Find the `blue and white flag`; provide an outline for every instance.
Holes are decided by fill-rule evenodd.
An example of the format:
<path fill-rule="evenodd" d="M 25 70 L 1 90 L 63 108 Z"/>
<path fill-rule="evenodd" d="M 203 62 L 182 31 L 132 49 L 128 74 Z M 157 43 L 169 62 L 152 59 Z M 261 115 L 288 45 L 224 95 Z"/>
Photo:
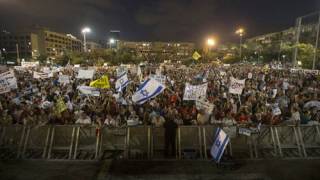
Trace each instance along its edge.
<path fill-rule="evenodd" d="M 121 75 L 120 75 L 116 81 L 116 83 L 115 87 L 117 92 L 121 92 L 129 83 L 130 81 L 128 80 L 127 73 L 125 72 Z"/>
<path fill-rule="evenodd" d="M 215 161 L 215 162 L 219 163 L 226 147 L 230 140 L 229 136 L 220 128 L 218 128 L 216 132 L 215 137 L 214 143 L 211 148 L 211 152 L 210 150 L 212 156 Z"/>
<path fill-rule="evenodd" d="M 165 88 L 166 87 L 156 80 L 151 78 L 150 78 L 143 82 L 135 93 L 134 95 L 133 93 L 132 100 L 133 102 L 137 104 L 142 104 L 151 99 L 155 97 L 163 92 Z"/>

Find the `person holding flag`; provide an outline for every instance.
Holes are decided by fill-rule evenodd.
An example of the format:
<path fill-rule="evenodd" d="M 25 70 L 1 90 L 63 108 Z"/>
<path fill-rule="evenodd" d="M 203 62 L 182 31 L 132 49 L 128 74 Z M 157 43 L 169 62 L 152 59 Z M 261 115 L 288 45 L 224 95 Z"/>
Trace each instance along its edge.
<path fill-rule="evenodd" d="M 117 92 L 121 92 L 125 87 L 127 87 L 130 82 L 128 79 L 127 73 L 125 72 L 124 72 L 117 78 L 115 87 Z"/>
<path fill-rule="evenodd" d="M 157 96 L 163 92 L 166 87 L 162 84 L 154 79 L 150 78 L 141 84 L 137 91 L 133 94 L 132 99 L 133 102 L 137 104 L 143 104 L 149 100 Z"/>

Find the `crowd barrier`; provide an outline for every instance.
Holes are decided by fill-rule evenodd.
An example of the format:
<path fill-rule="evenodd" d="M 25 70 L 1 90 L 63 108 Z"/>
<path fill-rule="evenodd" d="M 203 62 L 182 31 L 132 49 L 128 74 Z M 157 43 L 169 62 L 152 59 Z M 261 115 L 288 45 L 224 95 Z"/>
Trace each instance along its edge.
<path fill-rule="evenodd" d="M 100 128 L 91 126 L 69 125 L 58 125 L 30 127 L 26 126 L 13 125 L 0 127 L 0 159 L 10 159 L 14 158 L 31 159 L 52 159 L 75 160 L 94 160 L 111 157 L 115 154 L 127 159 L 149 159 L 164 158 L 164 129 L 147 126 L 128 127 L 118 128 Z M 289 126 L 261 126 L 260 131 L 252 131 L 250 135 L 239 134 L 239 127 L 223 127 L 228 134 L 232 131 L 231 140 L 225 152 L 239 159 L 250 159 L 291 158 L 320 158 L 320 129 L 319 125 L 307 126 Z M 214 137 L 213 137 L 218 126 L 181 126 L 177 128 L 176 139 L 176 159 L 211 159 L 210 150 Z"/>

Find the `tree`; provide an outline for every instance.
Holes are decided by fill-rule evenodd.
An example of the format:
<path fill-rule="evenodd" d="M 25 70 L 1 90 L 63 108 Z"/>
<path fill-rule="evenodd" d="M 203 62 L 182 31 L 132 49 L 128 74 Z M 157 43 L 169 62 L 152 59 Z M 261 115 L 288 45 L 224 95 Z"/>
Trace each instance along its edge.
<path fill-rule="evenodd" d="M 298 49 L 298 52 L 297 61 L 301 61 L 302 63 L 302 68 L 312 69 L 310 68 L 312 68 L 314 52 L 314 46 L 311 44 L 307 44 L 301 43 L 297 45 Z M 295 45 L 294 47 L 296 47 Z"/>
<path fill-rule="evenodd" d="M 40 64 L 46 64 L 48 58 L 47 54 L 41 54 L 38 58 L 37 56 L 37 60 L 38 60 Z"/>

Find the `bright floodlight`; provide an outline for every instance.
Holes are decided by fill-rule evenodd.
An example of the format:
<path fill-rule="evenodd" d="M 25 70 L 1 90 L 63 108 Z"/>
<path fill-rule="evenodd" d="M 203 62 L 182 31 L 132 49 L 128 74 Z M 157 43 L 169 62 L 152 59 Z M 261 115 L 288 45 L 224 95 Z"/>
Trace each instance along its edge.
<path fill-rule="evenodd" d="M 216 43 L 214 39 L 210 38 L 207 40 L 207 44 L 210 46 L 214 46 Z"/>
<path fill-rule="evenodd" d="M 112 38 L 109 40 L 110 44 L 114 44 L 115 43 L 115 39 Z"/>
<path fill-rule="evenodd" d="M 91 29 L 87 27 L 86 27 L 82 29 L 82 33 L 90 33 L 91 31 Z"/>
<path fill-rule="evenodd" d="M 302 62 L 300 61 L 298 61 L 298 65 L 301 66 L 302 64 Z"/>
<path fill-rule="evenodd" d="M 243 36 L 244 32 L 244 29 L 243 28 L 239 28 L 236 32 L 236 34 L 240 34 L 238 35 Z"/>

